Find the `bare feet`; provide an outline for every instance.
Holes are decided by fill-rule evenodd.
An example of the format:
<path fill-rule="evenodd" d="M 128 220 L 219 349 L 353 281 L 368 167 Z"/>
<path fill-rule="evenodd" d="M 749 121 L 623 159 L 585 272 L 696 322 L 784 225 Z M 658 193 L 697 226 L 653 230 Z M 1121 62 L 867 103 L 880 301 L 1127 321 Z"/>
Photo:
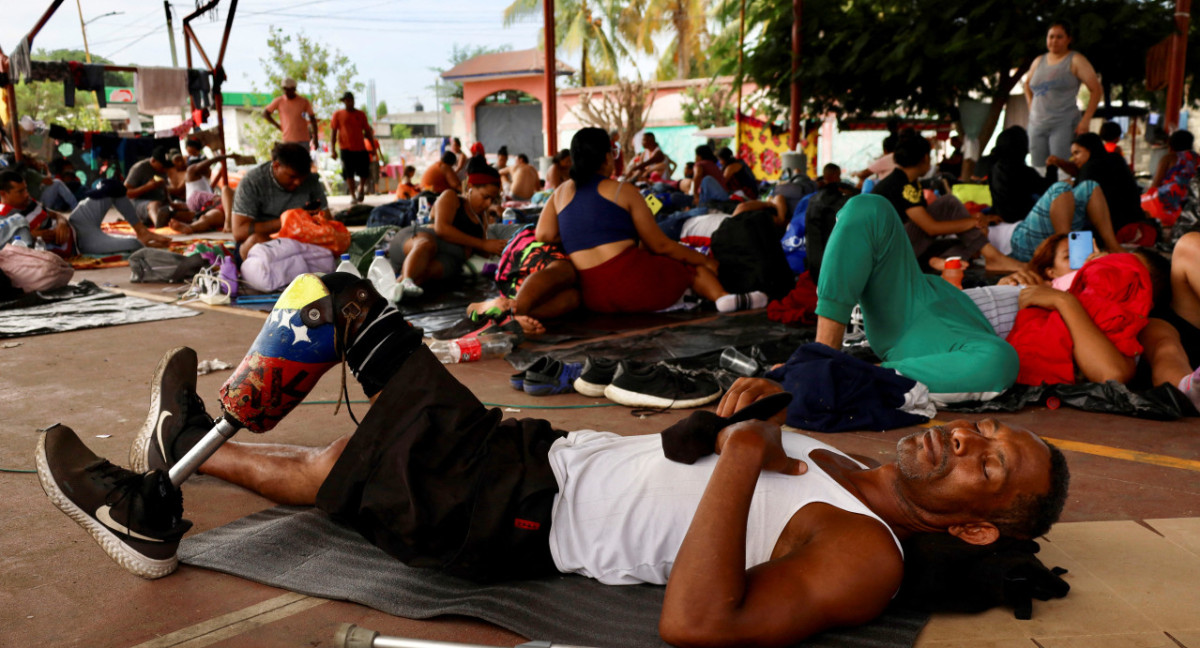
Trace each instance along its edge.
<path fill-rule="evenodd" d="M 195 233 L 194 228 L 189 224 L 173 218 L 169 222 L 169 226 L 170 228 L 183 234 L 191 234 Z"/>
<path fill-rule="evenodd" d="M 514 315 L 514 319 L 521 325 L 523 332 L 527 335 L 539 335 L 546 332 L 544 325 L 536 319 L 526 315 Z"/>
<path fill-rule="evenodd" d="M 930 268 L 936 271 L 940 272 L 944 270 L 945 266 L 945 259 L 938 257 L 932 257 L 927 261 Z"/>
<path fill-rule="evenodd" d="M 511 300 L 503 295 L 482 302 L 472 303 L 467 306 L 466 311 L 469 316 L 473 316 L 485 313 L 489 311 L 496 312 L 504 312 L 512 309 L 512 304 Z"/>

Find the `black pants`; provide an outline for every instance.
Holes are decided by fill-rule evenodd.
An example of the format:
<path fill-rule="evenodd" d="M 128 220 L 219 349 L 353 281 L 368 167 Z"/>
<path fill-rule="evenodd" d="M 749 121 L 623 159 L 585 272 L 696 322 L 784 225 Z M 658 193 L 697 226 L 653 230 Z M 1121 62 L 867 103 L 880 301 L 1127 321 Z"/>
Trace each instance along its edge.
<path fill-rule="evenodd" d="M 566 435 L 541 419 L 502 420 L 498 409 L 486 409 L 470 391 L 449 374 L 428 349 L 422 346 L 407 359 L 381 392 L 318 493 L 316 506 L 354 527 L 376 546 L 411 566 L 439 568 L 456 575 L 483 582 L 543 576 L 557 571 L 550 554 L 548 538 L 553 500 L 559 489 L 546 456 L 553 441 Z"/>

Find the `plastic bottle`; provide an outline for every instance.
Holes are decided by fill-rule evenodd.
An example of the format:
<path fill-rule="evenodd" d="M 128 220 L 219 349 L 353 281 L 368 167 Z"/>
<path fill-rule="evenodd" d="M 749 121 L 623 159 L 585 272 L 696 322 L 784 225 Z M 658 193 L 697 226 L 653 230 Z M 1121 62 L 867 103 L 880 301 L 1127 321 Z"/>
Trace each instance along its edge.
<path fill-rule="evenodd" d="M 11 245 L 18 247 L 28 248 L 28 244 L 24 241 L 20 235 L 18 235 L 13 237 L 11 241 Z"/>
<path fill-rule="evenodd" d="M 963 280 L 964 272 L 962 261 L 960 257 L 950 257 L 945 260 L 944 267 L 941 277 L 956 287 L 961 289 Z"/>
<path fill-rule="evenodd" d="M 396 277 L 390 263 L 386 257 L 383 250 L 375 250 L 375 256 L 368 269 L 367 278 L 375 287 L 379 294 L 389 298 L 391 297 L 396 287 Z"/>
<path fill-rule="evenodd" d="M 337 267 L 335 271 L 349 273 L 361 278 L 361 274 L 355 265 L 351 263 L 349 254 L 342 254 L 340 263 Z"/>
<path fill-rule="evenodd" d="M 516 334 L 507 332 L 481 334 L 470 338 L 454 340 L 441 340 L 435 341 L 430 345 L 430 349 L 443 364 L 451 364 L 463 362 L 472 362 L 476 360 L 502 357 L 512 351 L 516 338 Z"/>
<path fill-rule="evenodd" d="M 422 195 L 418 200 L 417 220 L 418 224 L 427 224 L 431 222 L 430 209 L 431 209 L 428 197 Z"/>
<path fill-rule="evenodd" d="M 37 250 L 42 251 L 46 250 L 46 245 L 42 237 L 37 237 L 34 245 L 34 249 Z"/>

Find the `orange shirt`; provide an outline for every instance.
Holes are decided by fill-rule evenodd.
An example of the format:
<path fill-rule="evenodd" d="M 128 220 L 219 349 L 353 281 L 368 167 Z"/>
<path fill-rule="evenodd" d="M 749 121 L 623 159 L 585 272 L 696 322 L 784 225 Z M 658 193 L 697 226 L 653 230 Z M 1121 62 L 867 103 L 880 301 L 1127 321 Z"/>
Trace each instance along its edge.
<path fill-rule="evenodd" d="M 398 199 L 410 199 L 415 197 L 420 193 L 420 189 L 414 185 L 402 180 L 395 193 L 395 197 Z"/>
<path fill-rule="evenodd" d="M 450 188 L 445 176 L 446 170 L 446 166 L 443 162 L 438 161 L 426 169 L 422 176 L 421 183 L 423 189 L 439 194 Z"/>
<path fill-rule="evenodd" d="M 267 112 L 279 111 L 282 130 L 282 141 L 305 143 L 311 141 L 311 134 L 304 114 L 315 115 L 310 100 L 298 94 L 294 99 L 288 99 L 284 96 L 277 97 L 265 107 Z"/>
<path fill-rule="evenodd" d="M 335 112 L 330 120 L 330 128 L 338 130 L 338 145 L 341 150 L 354 151 L 363 151 L 367 150 L 365 139 L 365 134 L 369 124 L 364 112 L 356 109 L 352 110 L 341 109 Z"/>

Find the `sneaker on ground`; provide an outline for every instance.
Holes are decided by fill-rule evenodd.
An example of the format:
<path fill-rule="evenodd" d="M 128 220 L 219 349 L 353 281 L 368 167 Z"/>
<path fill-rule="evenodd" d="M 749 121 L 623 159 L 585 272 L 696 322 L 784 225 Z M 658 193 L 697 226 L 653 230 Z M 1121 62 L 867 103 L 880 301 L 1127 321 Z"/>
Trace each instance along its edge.
<path fill-rule="evenodd" d="M 574 391 L 573 383 L 580 376 L 582 369 L 582 363 L 565 363 L 547 356 L 538 360 L 528 370 L 523 382 L 523 390 L 530 395 L 541 396 L 569 393 Z"/>
<path fill-rule="evenodd" d="M 213 427 L 214 421 L 206 412 L 203 402 L 196 392 L 197 358 L 195 351 L 187 347 L 178 347 L 167 352 L 159 362 L 151 384 L 150 408 L 145 422 L 131 445 L 129 461 L 132 470 L 139 473 L 157 470 L 165 472 Z"/>
<path fill-rule="evenodd" d="M 410 278 L 404 278 L 399 283 L 400 289 L 397 294 L 406 297 L 421 297 L 425 291 Z"/>
<path fill-rule="evenodd" d="M 618 361 L 606 358 L 588 357 L 583 364 L 581 373 L 574 383 L 574 390 L 586 396 L 597 398 L 604 396 L 606 387 L 611 383 L 617 368 Z"/>
<path fill-rule="evenodd" d="M 69 517 L 90 533 L 103 550 L 120 565 L 136 575 L 150 579 L 163 577 L 175 571 L 178 565 L 176 551 L 181 537 L 192 527 L 192 522 L 183 519 L 182 492 L 172 485 L 165 472 L 157 471 L 141 474 L 116 466 L 92 453 L 71 429 L 61 425 L 54 425 L 40 435 L 35 456 L 36 465 L 42 488 L 53 503 Z"/>
<path fill-rule="evenodd" d="M 612 381 L 604 391 L 606 398 L 628 407 L 662 409 L 683 409 L 697 407 L 710 403 L 721 396 L 723 389 L 714 381 L 704 377 L 689 377 L 666 366 L 658 364 L 635 368 L 622 362 L 618 367 Z"/>
<path fill-rule="evenodd" d="M 542 356 L 535 359 L 533 363 L 524 370 L 510 375 L 510 384 L 512 388 L 518 391 L 524 391 L 524 382 L 530 371 L 543 367 L 552 359 L 548 356 Z"/>

